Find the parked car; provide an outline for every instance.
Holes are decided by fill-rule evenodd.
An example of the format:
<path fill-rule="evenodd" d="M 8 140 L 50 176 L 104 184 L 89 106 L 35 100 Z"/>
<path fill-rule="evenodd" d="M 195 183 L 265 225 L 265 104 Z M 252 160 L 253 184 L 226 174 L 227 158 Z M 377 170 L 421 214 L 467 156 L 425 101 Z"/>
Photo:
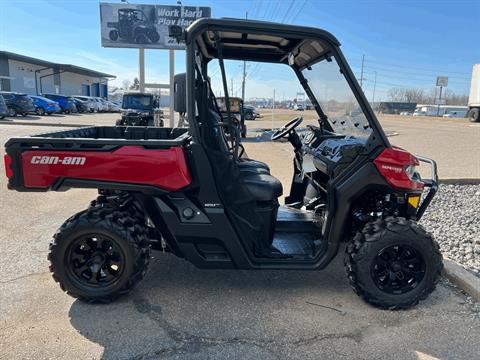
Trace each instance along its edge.
<path fill-rule="evenodd" d="M 47 114 L 50 115 L 54 113 L 58 113 L 61 112 L 61 108 L 57 102 L 42 96 L 30 96 L 32 99 L 34 103 L 35 109 L 35 113 L 38 115 L 43 115 Z"/>
<path fill-rule="evenodd" d="M 120 112 L 121 107 L 117 104 L 111 101 L 107 100 L 108 105 L 109 107 L 109 111 L 112 112 Z"/>
<path fill-rule="evenodd" d="M 294 110 L 297 111 L 304 111 L 304 108 L 302 104 L 297 104 L 295 105 L 294 106 Z"/>
<path fill-rule="evenodd" d="M 14 117 L 20 114 L 23 116 L 25 116 L 30 113 L 35 113 L 35 107 L 32 99 L 28 95 L 23 93 L 9 92 L 0 92 L 0 95 L 2 95 L 9 111 L 8 112 L 10 117 Z"/>
<path fill-rule="evenodd" d="M 401 112 L 400 111 L 400 115 L 405 116 L 412 116 L 413 114 L 413 112 L 405 111 Z"/>
<path fill-rule="evenodd" d="M 108 112 L 109 108 L 108 109 L 108 105 L 102 98 L 98 97 L 92 97 L 92 101 L 93 99 L 97 104 L 98 108 L 98 112 Z"/>
<path fill-rule="evenodd" d="M 79 100 L 84 101 L 88 108 L 89 113 L 90 112 L 94 112 L 99 110 L 99 106 L 95 100 L 91 97 L 87 96 L 74 96 L 74 98 Z"/>
<path fill-rule="evenodd" d="M 73 98 L 74 101 L 78 112 L 81 113 L 89 112 L 90 111 L 90 107 L 88 106 L 87 102 L 76 98 Z"/>
<path fill-rule="evenodd" d="M 4 99 L 2 95 L 0 95 L 0 119 L 4 119 L 5 117 L 9 115 L 8 109 Z"/>
<path fill-rule="evenodd" d="M 78 112 L 73 98 L 69 96 L 57 94 L 42 94 L 42 96 L 55 101 L 58 103 L 61 109 L 61 112 L 66 114 Z"/>
<path fill-rule="evenodd" d="M 244 108 L 244 114 L 245 120 L 254 120 L 259 117 L 260 117 L 260 115 L 254 106 L 248 105 L 244 105 L 243 110 Z"/>
<path fill-rule="evenodd" d="M 130 92 L 132 93 L 124 93 L 122 100 L 122 111 L 121 118 L 116 121 L 116 125 L 123 126 L 163 126 L 163 112 L 158 107 L 159 102 L 158 97 L 152 94 L 148 93 Z"/>

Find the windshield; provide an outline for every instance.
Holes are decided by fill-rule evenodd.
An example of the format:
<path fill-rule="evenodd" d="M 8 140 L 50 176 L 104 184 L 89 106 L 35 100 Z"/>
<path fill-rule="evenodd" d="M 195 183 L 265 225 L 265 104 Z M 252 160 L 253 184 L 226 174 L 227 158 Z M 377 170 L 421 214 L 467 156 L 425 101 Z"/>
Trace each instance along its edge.
<path fill-rule="evenodd" d="M 303 76 L 308 80 L 308 84 L 322 109 L 327 116 L 331 126 L 336 133 L 355 136 L 368 137 L 372 130 L 369 125 L 368 121 L 363 112 L 350 87 L 342 73 L 334 57 L 332 57 L 332 61 L 323 60 L 302 71 Z"/>
<path fill-rule="evenodd" d="M 135 96 L 124 96 L 123 99 L 123 103 L 122 107 L 126 109 L 130 108 L 131 109 L 151 110 L 152 106 L 153 97 L 151 96 L 133 95 Z"/>

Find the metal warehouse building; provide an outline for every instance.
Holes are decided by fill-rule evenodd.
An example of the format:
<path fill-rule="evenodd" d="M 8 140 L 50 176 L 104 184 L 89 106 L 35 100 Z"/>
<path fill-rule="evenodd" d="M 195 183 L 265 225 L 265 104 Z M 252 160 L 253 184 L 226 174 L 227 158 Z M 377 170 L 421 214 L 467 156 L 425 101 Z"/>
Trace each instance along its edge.
<path fill-rule="evenodd" d="M 69 95 L 79 95 L 108 97 L 108 79 L 115 79 L 115 76 L 73 65 L 55 63 L 21 55 L 5 51 L 0 51 L 0 90 L 5 91 L 9 91 L 20 92 L 32 95 L 44 93 L 49 93 Z"/>

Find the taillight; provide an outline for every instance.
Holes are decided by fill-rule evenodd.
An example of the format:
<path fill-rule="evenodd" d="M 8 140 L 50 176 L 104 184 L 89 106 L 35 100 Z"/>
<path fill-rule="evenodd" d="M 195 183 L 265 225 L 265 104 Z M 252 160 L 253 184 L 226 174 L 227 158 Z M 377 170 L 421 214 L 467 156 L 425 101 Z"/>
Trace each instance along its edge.
<path fill-rule="evenodd" d="M 9 179 L 10 178 L 13 176 L 13 172 L 11 168 L 12 158 L 7 154 L 4 155 L 4 160 L 6 175 Z"/>
<path fill-rule="evenodd" d="M 416 178 L 416 166 L 420 165 L 417 158 L 405 150 L 394 147 L 392 148 L 386 148 L 374 161 L 374 163 L 381 174 L 389 184 L 396 188 L 411 190 L 422 190 L 425 184 Z"/>
<path fill-rule="evenodd" d="M 47 106 L 51 107 L 56 105 L 53 103 L 49 103 L 48 102 Z"/>

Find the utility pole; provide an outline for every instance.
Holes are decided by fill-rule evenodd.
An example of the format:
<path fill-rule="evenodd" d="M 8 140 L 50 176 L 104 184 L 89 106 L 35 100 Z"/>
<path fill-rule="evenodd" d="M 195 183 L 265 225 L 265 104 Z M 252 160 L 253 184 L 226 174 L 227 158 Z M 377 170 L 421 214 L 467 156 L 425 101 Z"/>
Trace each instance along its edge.
<path fill-rule="evenodd" d="M 245 102 L 245 90 L 246 72 L 246 61 L 244 61 L 243 64 L 243 70 L 242 87 L 242 101 Z M 248 10 L 246 13 L 245 19 L 247 20 L 248 18 Z"/>
<path fill-rule="evenodd" d="M 375 70 L 374 75 L 374 86 L 373 91 L 372 102 L 372 106 L 374 106 L 374 104 L 373 104 L 375 100 L 376 85 L 377 79 L 377 73 Z"/>
<path fill-rule="evenodd" d="M 362 58 L 361 73 L 360 81 L 360 85 L 363 89 L 363 81 L 364 67 L 364 63 L 365 55 L 363 55 Z"/>
<path fill-rule="evenodd" d="M 274 119 L 275 103 L 275 88 L 273 91 L 272 111 L 272 132 L 274 129 Z"/>
<path fill-rule="evenodd" d="M 230 90 L 231 95 L 229 96 L 233 96 L 233 78 L 231 78 L 231 92 Z"/>

